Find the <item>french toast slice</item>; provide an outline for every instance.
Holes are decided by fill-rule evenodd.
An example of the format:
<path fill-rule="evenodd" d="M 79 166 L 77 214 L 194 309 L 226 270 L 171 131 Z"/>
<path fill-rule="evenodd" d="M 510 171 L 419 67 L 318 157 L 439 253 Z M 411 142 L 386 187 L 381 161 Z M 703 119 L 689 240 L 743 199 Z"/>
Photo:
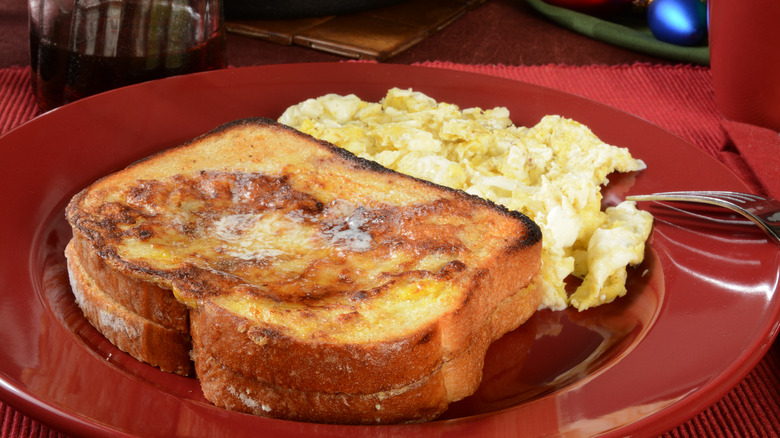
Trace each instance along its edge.
<path fill-rule="evenodd" d="M 207 398 L 216 404 L 237 411 L 280 418 L 327 423 L 342 418 L 349 418 L 349 423 L 364 424 L 378 424 L 432 420 L 445 411 L 448 403 L 473 393 L 479 385 L 487 347 L 501 336 L 506 327 L 519 326 L 537 309 L 529 307 L 534 300 L 528 296 L 534 293 L 532 285 L 507 298 L 495 312 L 486 319 L 466 351 L 442 362 L 429 374 L 424 374 L 415 381 L 399 381 L 394 385 L 379 385 L 380 389 L 370 393 L 349 391 L 362 387 L 356 382 L 340 382 L 334 378 L 343 374 L 338 371 L 328 370 L 316 372 L 314 385 L 303 384 L 285 385 L 285 379 L 312 378 L 306 375 L 311 365 L 301 370 L 292 366 L 265 363 L 263 368 L 276 370 L 280 379 L 257 378 L 257 373 L 249 366 L 232 367 L 200 350 L 198 341 L 195 350 L 197 373 L 202 379 L 202 388 Z M 207 322 L 206 318 L 194 317 L 192 335 L 196 339 L 204 338 L 198 324 Z M 416 367 L 418 363 L 405 363 L 390 371 L 405 371 L 405 366 Z M 322 355 L 310 357 L 313 363 L 322 359 Z M 438 341 L 432 337 L 428 343 Z M 311 409 L 316 404 L 319 409 Z M 345 361 L 347 367 L 350 361 Z"/>
<path fill-rule="evenodd" d="M 121 303 L 116 315 L 174 330 L 171 322 L 152 318 L 157 301 L 163 309 L 184 309 L 189 323 L 194 366 L 207 398 L 217 405 L 244 412 L 303 421 L 358 423 L 425 421 L 442 413 L 448 404 L 477 390 L 485 351 L 491 342 L 523 323 L 539 306 L 540 295 L 534 286 L 540 265 L 541 231 L 529 218 L 468 194 L 405 176 L 268 119 L 246 119 L 228 123 L 179 147 L 164 151 L 101 179 L 72 198 L 65 212 L 75 234 L 68 266 L 74 288 L 87 283 L 97 290 L 118 289 L 104 294 Z M 115 333 L 107 337 L 116 344 L 137 342 Z M 168 298 L 176 297 L 176 306 L 165 306 Z M 171 291 L 168 296 L 148 291 Z"/>

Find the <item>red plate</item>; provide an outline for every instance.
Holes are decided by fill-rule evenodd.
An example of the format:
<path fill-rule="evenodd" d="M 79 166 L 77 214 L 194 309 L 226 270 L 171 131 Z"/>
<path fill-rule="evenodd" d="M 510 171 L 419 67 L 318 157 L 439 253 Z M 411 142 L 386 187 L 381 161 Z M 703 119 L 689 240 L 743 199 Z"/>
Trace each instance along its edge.
<path fill-rule="evenodd" d="M 443 419 L 421 425 L 352 427 L 278 421 L 229 412 L 206 402 L 195 380 L 164 373 L 138 362 L 113 347 L 87 323 L 75 305 L 67 280 L 62 251 L 71 234 L 62 212 L 70 197 L 94 180 L 158 150 L 176 145 L 232 119 L 260 116 L 275 118 L 291 104 L 327 93 L 354 93 L 367 100 L 380 99 L 391 86 L 412 87 L 437 99 L 469 107 L 508 106 L 517 125 L 534 125 L 544 114 L 560 114 L 587 124 L 606 142 L 627 147 L 650 167 L 639 174 L 615 179 L 608 189 L 608 203 L 627 194 L 676 189 L 747 189 L 727 168 L 685 141 L 634 116 L 588 100 L 530 84 L 467 73 L 397 65 L 344 63 L 267 66 L 226 70 L 160 80 L 95 96 L 50 112 L 0 138 L 0 183 L 5 190 L 0 226 L 0 395 L 8 404 L 57 429 L 73 435 L 190 436 L 313 436 L 548 435 L 654 435 L 681 423 L 718 400 L 759 361 L 778 332 L 780 301 L 775 298 L 780 270 L 780 251 L 756 227 L 701 220 L 669 209 L 648 206 L 657 217 L 645 263 L 630 273 L 628 296 L 618 302 L 584 312 L 539 312 L 532 320 L 491 347 L 479 393 L 452 406 Z"/>

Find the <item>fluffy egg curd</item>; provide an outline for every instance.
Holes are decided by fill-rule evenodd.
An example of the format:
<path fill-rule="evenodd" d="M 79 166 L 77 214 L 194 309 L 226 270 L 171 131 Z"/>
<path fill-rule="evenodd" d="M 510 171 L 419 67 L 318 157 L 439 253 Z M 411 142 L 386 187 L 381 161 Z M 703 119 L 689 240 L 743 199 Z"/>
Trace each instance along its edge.
<path fill-rule="evenodd" d="M 514 126 L 507 108 L 501 107 L 485 110 L 478 108 L 460 109 L 457 105 L 437 101 L 421 92 L 392 88 L 380 102 L 367 102 L 354 95 L 345 96 L 330 94 L 304 101 L 287 109 L 278 121 L 346 149 L 358 156 L 375 161 L 388 168 L 442 185 L 462 190 L 526 214 L 540 226 L 543 234 L 542 269 L 543 308 L 559 310 L 572 306 L 580 310 L 606 303 L 626 294 L 627 267 L 643 261 L 645 243 L 652 228 L 652 215 L 637 208 L 634 202 L 625 201 L 616 206 L 601 210 L 601 189 L 610 173 L 639 171 L 647 167 L 641 160 L 633 158 L 627 149 L 605 144 L 587 127 L 575 121 L 554 115 L 545 116 L 533 127 Z M 583 279 L 571 296 L 566 292 L 566 283 L 571 275 Z"/>

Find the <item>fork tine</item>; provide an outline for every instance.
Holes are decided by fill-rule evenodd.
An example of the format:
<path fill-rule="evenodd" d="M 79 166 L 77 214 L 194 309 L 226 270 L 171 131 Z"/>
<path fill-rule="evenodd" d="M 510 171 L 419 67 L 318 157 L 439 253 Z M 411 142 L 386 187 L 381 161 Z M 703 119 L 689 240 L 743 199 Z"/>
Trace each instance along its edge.
<path fill-rule="evenodd" d="M 705 196 L 715 197 L 732 201 L 747 202 L 760 201 L 767 199 L 761 196 L 749 193 L 734 192 L 726 191 L 701 191 L 699 192 L 687 192 L 692 194 L 699 193 Z"/>
<path fill-rule="evenodd" d="M 674 192 L 664 192 L 645 195 L 637 195 L 627 196 L 625 200 L 636 201 L 676 201 L 702 203 L 714 205 L 730 209 L 749 219 L 757 225 L 778 243 L 780 243 L 780 227 L 774 217 L 780 214 L 780 204 L 772 199 L 748 193 L 721 191 L 678 191 Z"/>
<path fill-rule="evenodd" d="M 714 201 L 738 202 L 740 203 L 762 201 L 767 200 L 764 197 L 748 193 L 744 193 L 725 191 L 673 191 L 669 192 L 661 192 L 645 195 L 631 195 L 626 197 L 627 200 L 639 201 L 666 200 L 681 200 L 700 201 L 704 198 Z"/>
<path fill-rule="evenodd" d="M 756 194 L 727 191 L 671 191 L 669 192 L 660 192 L 647 195 L 634 195 L 630 197 L 663 196 L 672 196 L 693 197 L 704 196 L 722 198 L 730 200 L 747 201 L 756 201 L 765 200 L 765 198 Z"/>

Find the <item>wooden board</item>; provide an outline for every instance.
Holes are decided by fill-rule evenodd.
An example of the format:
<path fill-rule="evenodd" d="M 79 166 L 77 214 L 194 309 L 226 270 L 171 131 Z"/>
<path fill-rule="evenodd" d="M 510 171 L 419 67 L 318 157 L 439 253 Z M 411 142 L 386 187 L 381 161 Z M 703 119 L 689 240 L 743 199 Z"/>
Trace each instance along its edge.
<path fill-rule="evenodd" d="M 374 60 L 381 61 L 391 58 L 445 27 L 486 0 L 410 0 L 397 4 L 382 8 L 343 15 L 285 20 L 227 20 L 226 25 L 229 32 L 284 45 L 298 45 L 354 59 Z"/>

